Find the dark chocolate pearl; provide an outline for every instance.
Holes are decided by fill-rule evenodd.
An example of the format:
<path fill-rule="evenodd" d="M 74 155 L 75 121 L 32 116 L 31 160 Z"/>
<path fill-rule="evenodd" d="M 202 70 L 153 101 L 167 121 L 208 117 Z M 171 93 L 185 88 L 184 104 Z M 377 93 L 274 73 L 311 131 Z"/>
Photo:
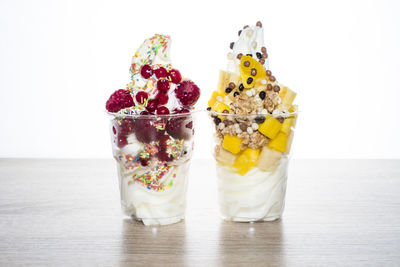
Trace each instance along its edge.
<path fill-rule="evenodd" d="M 228 95 L 232 90 L 232 89 L 228 87 L 228 88 L 225 89 L 225 91 Z"/>
<path fill-rule="evenodd" d="M 265 121 L 265 117 L 261 116 L 259 116 L 255 118 L 256 123 L 263 123 Z"/>
<path fill-rule="evenodd" d="M 246 25 L 242 28 L 245 29 L 249 27 L 249 25 Z"/>
<path fill-rule="evenodd" d="M 207 107 L 207 111 L 210 111 L 211 109 L 211 107 Z"/>
<path fill-rule="evenodd" d="M 240 84 L 239 89 L 241 92 L 242 90 L 243 92 L 244 88 L 243 84 Z"/>
<path fill-rule="evenodd" d="M 256 76 L 257 74 L 257 70 L 254 68 L 252 68 L 251 73 L 252 76 Z"/>
<path fill-rule="evenodd" d="M 260 99 L 264 100 L 266 96 L 266 92 L 263 91 L 262 90 L 259 94 Z"/>
<path fill-rule="evenodd" d="M 260 59 L 259 61 L 262 65 L 266 62 L 265 61 L 264 59 Z"/>
<path fill-rule="evenodd" d="M 266 47 L 262 47 L 261 50 L 262 53 L 266 53 L 267 52 Z"/>
<path fill-rule="evenodd" d="M 267 76 L 271 76 L 272 74 L 273 73 L 269 70 L 267 70 L 266 73 Z"/>
<path fill-rule="evenodd" d="M 278 117 L 277 120 L 281 123 L 285 122 L 284 121 L 284 118 L 282 117 Z"/>
<path fill-rule="evenodd" d="M 242 58 L 243 54 L 241 53 L 240 52 L 237 56 L 237 59 L 241 60 L 240 59 Z"/>
<path fill-rule="evenodd" d="M 270 81 L 274 82 L 275 80 L 276 82 L 276 78 L 274 76 L 270 76 Z"/>
<path fill-rule="evenodd" d="M 259 52 L 257 52 L 256 55 L 258 59 L 261 59 L 262 58 L 262 54 Z"/>
<path fill-rule="evenodd" d="M 280 87 L 277 85 L 276 84 L 273 88 L 274 92 L 279 92 L 280 91 Z"/>
<path fill-rule="evenodd" d="M 267 84 L 267 90 L 270 91 L 271 91 L 273 87 L 272 86 L 271 84 Z"/>
<path fill-rule="evenodd" d="M 223 112 L 221 113 L 228 114 L 229 114 L 229 111 L 227 110 L 223 110 Z"/>
<path fill-rule="evenodd" d="M 221 119 L 217 117 L 215 119 L 214 117 L 214 122 L 217 126 L 220 122 L 221 124 Z"/>
<path fill-rule="evenodd" d="M 239 92 L 235 91 L 237 92 L 234 92 L 233 96 L 235 97 L 239 95 Z"/>
<path fill-rule="evenodd" d="M 251 77 L 250 76 L 247 80 L 247 84 L 251 84 L 253 82 L 253 78 Z"/>
<path fill-rule="evenodd" d="M 238 35 L 240 36 L 242 32 L 242 30 L 239 30 Z"/>
<path fill-rule="evenodd" d="M 230 49 L 233 49 L 234 43 L 235 42 L 231 42 L 230 45 Z"/>
<path fill-rule="evenodd" d="M 252 54 L 246 54 L 247 56 L 251 56 L 252 58 Z"/>
<path fill-rule="evenodd" d="M 249 67 L 250 66 L 250 62 L 246 60 L 246 61 L 243 62 L 243 64 L 245 67 Z"/>
<path fill-rule="evenodd" d="M 234 89 L 236 87 L 235 83 L 231 82 L 228 84 L 228 86 L 229 88 Z"/>
<path fill-rule="evenodd" d="M 256 26 L 261 27 L 262 27 L 262 25 L 261 21 L 257 21 Z"/>

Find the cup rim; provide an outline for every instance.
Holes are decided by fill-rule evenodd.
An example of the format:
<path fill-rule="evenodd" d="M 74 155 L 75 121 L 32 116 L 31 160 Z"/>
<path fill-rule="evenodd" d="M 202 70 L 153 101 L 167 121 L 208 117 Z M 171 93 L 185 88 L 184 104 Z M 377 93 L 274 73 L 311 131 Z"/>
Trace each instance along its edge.
<path fill-rule="evenodd" d="M 201 109 L 197 109 L 195 110 L 190 110 L 189 112 L 185 113 L 178 113 L 161 115 L 157 114 L 150 114 L 146 115 L 140 114 L 127 114 L 115 113 L 107 111 L 106 110 L 106 114 L 112 117 L 117 118 L 122 118 L 129 117 L 137 119 L 158 119 L 163 118 L 167 119 L 170 118 L 185 117 L 202 112 L 203 111 L 205 110 Z"/>
<path fill-rule="evenodd" d="M 276 117 L 274 118 L 283 117 L 292 117 L 296 115 L 298 115 L 299 111 L 284 113 L 280 112 L 279 114 L 269 114 L 271 113 L 263 114 L 259 113 L 255 114 L 238 114 L 226 113 L 222 113 L 216 112 L 212 110 L 206 110 L 207 112 L 208 113 L 215 116 L 232 117 L 234 118 L 239 117 L 260 117 L 258 116 L 267 117 Z"/>

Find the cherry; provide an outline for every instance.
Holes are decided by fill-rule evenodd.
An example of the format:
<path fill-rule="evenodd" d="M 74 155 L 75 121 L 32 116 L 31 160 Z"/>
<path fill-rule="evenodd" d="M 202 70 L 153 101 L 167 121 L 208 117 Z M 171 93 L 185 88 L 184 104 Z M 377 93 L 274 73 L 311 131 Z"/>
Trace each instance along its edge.
<path fill-rule="evenodd" d="M 128 143 L 128 142 L 125 136 L 122 136 L 118 135 L 117 140 L 117 145 L 120 149 L 121 148 L 127 145 Z"/>
<path fill-rule="evenodd" d="M 178 84 L 175 90 L 176 97 L 178 98 L 181 103 L 185 106 L 191 106 L 195 104 L 199 98 L 200 96 L 200 90 L 197 85 L 194 82 L 187 80 Z"/>
<path fill-rule="evenodd" d="M 157 87 L 158 91 L 164 94 L 167 94 L 169 89 L 170 89 L 170 82 L 166 79 L 163 78 L 163 79 L 158 80 L 157 83 Z"/>
<path fill-rule="evenodd" d="M 143 65 L 140 71 L 142 77 L 146 79 L 150 78 L 152 74 L 152 69 L 149 65 L 145 64 L 147 65 Z"/>
<path fill-rule="evenodd" d="M 164 94 L 158 94 L 157 97 L 158 101 L 160 105 L 164 105 L 167 104 L 169 99 L 168 95 Z"/>
<path fill-rule="evenodd" d="M 136 95 L 135 97 L 137 102 L 140 104 L 143 104 L 145 101 L 146 100 L 148 99 L 148 93 L 143 91 L 139 91 Z"/>
<path fill-rule="evenodd" d="M 189 113 L 190 111 L 189 110 L 185 108 L 180 108 L 182 109 L 175 108 L 173 111 L 173 113 L 179 113 L 180 114 L 185 113 Z"/>
<path fill-rule="evenodd" d="M 152 123 L 151 119 L 140 118 L 142 119 L 137 119 L 135 122 L 135 127 L 136 131 L 135 131 L 137 139 L 141 142 L 145 143 L 149 143 L 152 141 L 157 141 L 162 134 L 163 136 L 164 130 L 157 129 Z"/>
<path fill-rule="evenodd" d="M 165 115 L 170 114 L 170 112 L 168 108 L 164 106 L 161 106 L 157 108 L 156 113 L 158 115 Z"/>
<path fill-rule="evenodd" d="M 158 106 L 158 100 L 156 99 L 152 99 L 148 101 L 146 108 L 149 112 L 153 112 L 156 111 L 156 110 Z"/>
<path fill-rule="evenodd" d="M 159 68 L 155 70 L 154 71 L 155 74 L 157 79 L 162 78 L 164 78 L 168 76 L 168 73 L 166 69 L 162 67 Z"/>
<path fill-rule="evenodd" d="M 172 82 L 176 84 L 180 82 L 182 78 L 182 77 L 179 71 L 175 69 L 173 69 L 169 71 L 168 76 L 170 77 L 171 81 Z"/>

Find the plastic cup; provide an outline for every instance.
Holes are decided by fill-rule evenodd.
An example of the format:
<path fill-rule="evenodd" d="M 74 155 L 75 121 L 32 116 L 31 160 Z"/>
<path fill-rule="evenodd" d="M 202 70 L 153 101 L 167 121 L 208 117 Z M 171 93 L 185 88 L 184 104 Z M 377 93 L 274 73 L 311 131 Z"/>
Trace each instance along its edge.
<path fill-rule="evenodd" d="M 285 196 L 287 183 L 289 158 L 297 117 L 297 113 L 288 113 L 279 117 L 262 114 L 243 115 L 209 112 L 214 128 L 214 154 L 218 185 L 218 197 L 220 213 L 224 220 L 241 222 L 264 221 L 272 221 L 281 218 L 285 205 Z"/>
<path fill-rule="evenodd" d="M 193 141 L 196 112 L 168 115 L 123 115 L 110 113 L 110 127 L 113 155 L 117 164 L 122 212 L 134 219 L 141 221 L 146 225 L 165 225 L 178 222 L 185 217 L 186 197 L 189 169 L 193 148 Z"/>

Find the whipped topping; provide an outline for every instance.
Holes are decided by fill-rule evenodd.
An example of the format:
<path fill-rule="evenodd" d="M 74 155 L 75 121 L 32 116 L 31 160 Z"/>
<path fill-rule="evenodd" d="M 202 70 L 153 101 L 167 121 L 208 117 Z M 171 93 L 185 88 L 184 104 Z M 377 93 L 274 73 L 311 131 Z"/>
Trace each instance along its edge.
<path fill-rule="evenodd" d="M 236 221 L 244 221 L 273 220 L 279 218 L 283 212 L 286 188 L 287 178 L 288 161 L 287 157 L 282 157 L 278 166 L 273 172 L 265 172 L 256 167 L 252 169 L 246 174 L 242 176 L 238 174 L 234 171 L 227 167 L 217 164 L 218 183 L 219 199 L 221 212 L 225 219 Z"/>

